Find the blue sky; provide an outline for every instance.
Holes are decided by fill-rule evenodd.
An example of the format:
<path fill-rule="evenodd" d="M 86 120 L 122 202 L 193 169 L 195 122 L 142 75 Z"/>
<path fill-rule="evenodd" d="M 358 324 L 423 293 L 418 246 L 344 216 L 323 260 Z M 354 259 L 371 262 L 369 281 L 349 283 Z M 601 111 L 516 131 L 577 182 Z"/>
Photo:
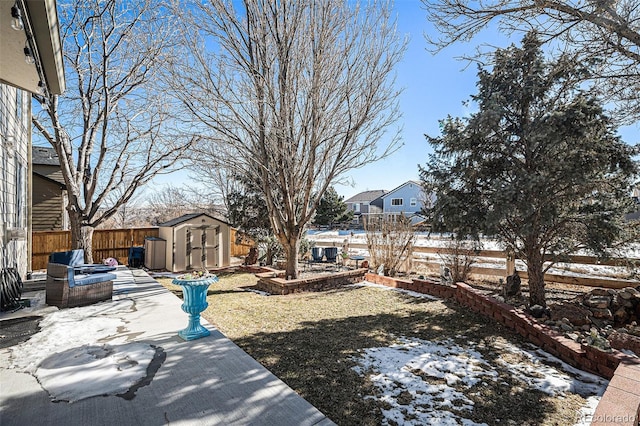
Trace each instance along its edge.
<path fill-rule="evenodd" d="M 419 180 L 418 164 L 424 164 L 431 150 L 423 134 L 435 136 L 439 133 L 438 121 L 448 115 L 455 116 L 465 116 L 470 112 L 462 103 L 476 93 L 477 67 L 456 59 L 460 55 L 473 53 L 478 44 L 489 42 L 500 47 L 504 47 L 512 43 L 519 44 L 523 35 L 516 34 L 513 40 L 491 31 L 485 31 L 468 43 L 459 43 L 446 49 L 435 55 L 427 51 L 427 44 L 424 34 L 434 32 L 432 25 L 426 19 L 427 14 L 418 0 L 396 0 L 398 27 L 400 33 L 409 35 L 410 40 L 404 59 L 397 68 L 397 85 L 405 89 L 400 98 L 400 109 L 403 115 L 398 123 L 404 128 L 401 134 L 403 146 L 390 157 L 347 174 L 355 186 L 335 185 L 336 191 L 346 199 L 362 191 L 378 189 L 391 190 L 409 180 Z M 632 144 L 640 143 L 640 126 L 638 124 L 621 129 L 620 133 L 625 141 Z"/>
<path fill-rule="evenodd" d="M 397 66 L 397 87 L 405 89 L 399 98 L 402 115 L 397 124 L 402 127 L 401 137 L 402 147 L 389 157 L 348 173 L 342 177 L 352 181 L 353 185 L 335 185 L 336 191 L 346 199 L 362 191 L 380 189 L 391 190 L 409 180 L 419 180 L 418 164 L 425 164 L 431 150 L 425 138 L 425 134 L 436 136 L 439 132 L 438 121 L 449 115 L 456 117 L 468 115 L 470 110 L 462 104 L 476 93 L 477 66 L 457 59 L 461 55 L 473 53 L 477 45 L 488 43 L 497 47 L 505 47 L 512 43 L 520 44 L 522 34 L 516 34 L 512 40 L 494 31 L 488 30 L 481 33 L 468 43 L 457 43 L 434 55 L 427 51 L 427 44 L 424 33 L 435 33 L 419 0 L 396 0 L 398 30 L 401 34 L 409 36 L 410 40 L 402 62 Z M 183 171 L 167 176 L 155 178 L 156 183 L 177 185 L 188 182 L 188 171 Z M 630 143 L 640 143 L 640 125 L 636 124 L 619 130 L 624 140 Z M 381 145 L 389 142 L 382 140 Z"/>

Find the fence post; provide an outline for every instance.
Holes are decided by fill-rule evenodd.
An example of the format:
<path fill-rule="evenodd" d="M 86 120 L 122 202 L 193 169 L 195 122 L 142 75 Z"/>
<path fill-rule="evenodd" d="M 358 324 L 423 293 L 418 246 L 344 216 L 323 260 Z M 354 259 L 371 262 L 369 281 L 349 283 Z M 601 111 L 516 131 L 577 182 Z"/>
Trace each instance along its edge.
<path fill-rule="evenodd" d="M 515 254 L 513 250 L 509 248 L 506 252 L 506 276 L 508 277 L 514 274 L 516 269 L 515 266 Z"/>

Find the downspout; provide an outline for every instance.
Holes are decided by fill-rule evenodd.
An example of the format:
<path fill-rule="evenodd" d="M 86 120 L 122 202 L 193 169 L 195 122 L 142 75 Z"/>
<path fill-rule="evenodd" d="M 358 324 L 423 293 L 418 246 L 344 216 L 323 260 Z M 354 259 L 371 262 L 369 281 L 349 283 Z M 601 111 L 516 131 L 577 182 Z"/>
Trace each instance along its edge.
<path fill-rule="evenodd" d="M 27 125 L 27 140 L 28 138 L 27 150 L 27 201 L 26 205 L 27 211 L 27 279 L 32 279 L 32 265 L 33 241 L 32 230 L 33 190 L 33 182 L 32 141 L 32 125 Z M 31 107 L 27 108 L 28 114 L 28 118 L 27 123 L 31 123 L 32 117 L 32 112 Z"/>

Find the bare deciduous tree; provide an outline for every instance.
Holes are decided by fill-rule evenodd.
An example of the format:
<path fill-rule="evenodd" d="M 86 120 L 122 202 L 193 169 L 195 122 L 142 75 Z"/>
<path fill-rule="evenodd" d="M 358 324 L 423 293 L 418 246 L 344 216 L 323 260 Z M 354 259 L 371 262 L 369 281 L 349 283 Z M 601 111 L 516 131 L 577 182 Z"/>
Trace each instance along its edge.
<path fill-rule="evenodd" d="M 87 0 L 79 3 L 71 2 L 59 5 L 67 87 L 67 92 L 61 96 L 48 95 L 41 100 L 49 107 L 33 118 L 34 127 L 55 149 L 59 158 L 68 193 L 68 204 L 73 248 L 84 248 L 86 261 L 92 262 L 91 247 L 94 228 L 117 212 L 119 208 L 131 198 L 137 190 L 158 174 L 170 171 L 195 138 L 181 135 L 173 126 L 173 107 L 157 82 L 158 69 L 166 66 L 175 42 L 169 11 L 159 2 L 144 0 L 137 2 Z M 121 191 L 117 197 L 108 199 L 116 187 Z"/>
<path fill-rule="evenodd" d="M 637 0 L 601 0 L 597 1 L 561 0 L 483 0 L 479 1 L 461 0 L 422 0 L 429 19 L 439 32 L 437 37 L 427 38 L 436 51 L 457 42 L 466 42 L 492 23 L 497 23 L 502 31 L 508 34 L 516 32 L 523 33 L 536 30 L 543 42 L 551 42 L 552 46 L 574 54 L 577 63 L 591 64 L 592 76 L 599 83 L 593 87 L 619 105 L 619 121 L 633 122 L 640 119 L 640 10 Z"/>
<path fill-rule="evenodd" d="M 185 18 L 187 44 L 192 52 L 191 60 L 183 62 L 185 69 L 181 93 L 185 104 L 201 124 L 207 126 L 215 142 L 201 147 L 201 157 L 206 157 L 210 167 L 223 167 L 248 180 L 262 191 L 274 233 L 285 249 L 287 276 L 297 277 L 299 241 L 326 189 L 346 172 L 385 156 L 398 145 L 398 133 L 385 134 L 398 117 L 397 100 L 399 92 L 394 89 L 394 66 L 400 60 L 406 44 L 398 35 L 390 16 L 392 7 L 386 0 L 358 3 L 335 0 L 286 0 L 275 2 L 263 0 L 247 0 L 240 2 L 214 0 L 183 7 L 191 16 Z M 379 147 L 385 135 L 390 142 L 386 147 Z"/>
<path fill-rule="evenodd" d="M 189 213 L 207 213 L 216 216 L 224 216 L 224 209 L 214 203 L 212 198 L 201 193 L 201 189 L 193 187 L 169 185 L 161 188 L 151 193 L 146 197 L 147 207 L 152 225 L 156 225 Z"/>

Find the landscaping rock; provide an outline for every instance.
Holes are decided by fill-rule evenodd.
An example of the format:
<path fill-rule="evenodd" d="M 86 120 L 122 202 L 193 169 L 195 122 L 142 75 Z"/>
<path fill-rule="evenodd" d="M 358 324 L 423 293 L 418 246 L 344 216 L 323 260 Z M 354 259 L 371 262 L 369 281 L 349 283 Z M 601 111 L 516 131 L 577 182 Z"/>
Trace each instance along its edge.
<path fill-rule="evenodd" d="M 615 311 L 614 316 L 614 321 L 619 324 L 623 324 L 629 319 L 629 315 L 627 311 L 624 307 L 621 307 Z"/>
<path fill-rule="evenodd" d="M 550 305 L 551 315 L 551 319 L 556 320 L 565 320 L 574 326 L 581 326 L 588 325 L 586 330 L 589 330 L 589 326 L 591 322 L 589 318 L 592 314 L 588 308 L 575 304 L 554 304 Z"/>
<path fill-rule="evenodd" d="M 636 355 L 640 356 L 640 337 L 635 336 L 628 334 L 614 332 L 607 338 L 611 346 L 612 347 L 620 350 L 625 349 L 633 351 Z"/>
<path fill-rule="evenodd" d="M 566 323 L 562 322 L 560 323 L 560 327 L 563 331 L 567 332 L 571 332 L 574 331 L 574 328 L 570 325 Z"/>
<path fill-rule="evenodd" d="M 609 296 L 601 296 L 593 294 L 584 301 L 584 305 L 591 308 L 600 309 L 607 309 L 613 299 Z"/>
<path fill-rule="evenodd" d="M 595 307 L 591 309 L 594 318 L 602 319 L 607 320 L 611 320 L 613 319 L 613 315 L 609 309 L 605 308 L 595 308 Z"/>
<path fill-rule="evenodd" d="M 628 300 L 634 297 L 635 296 L 631 293 L 626 291 L 626 289 L 625 289 L 619 293 L 618 296 L 626 300 Z"/>
<path fill-rule="evenodd" d="M 535 318 L 541 318 L 546 315 L 548 314 L 548 309 L 539 305 L 532 305 L 529 310 L 531 315 Z"/>
<path fill-rule="evenodd" d="M 509 297 L 518 295 L 521 291 L 521 280 L 516 270 L 516 272 L 512 275 L 507 277 L 506 284 L 504 289 L 505 297 Z"/>

